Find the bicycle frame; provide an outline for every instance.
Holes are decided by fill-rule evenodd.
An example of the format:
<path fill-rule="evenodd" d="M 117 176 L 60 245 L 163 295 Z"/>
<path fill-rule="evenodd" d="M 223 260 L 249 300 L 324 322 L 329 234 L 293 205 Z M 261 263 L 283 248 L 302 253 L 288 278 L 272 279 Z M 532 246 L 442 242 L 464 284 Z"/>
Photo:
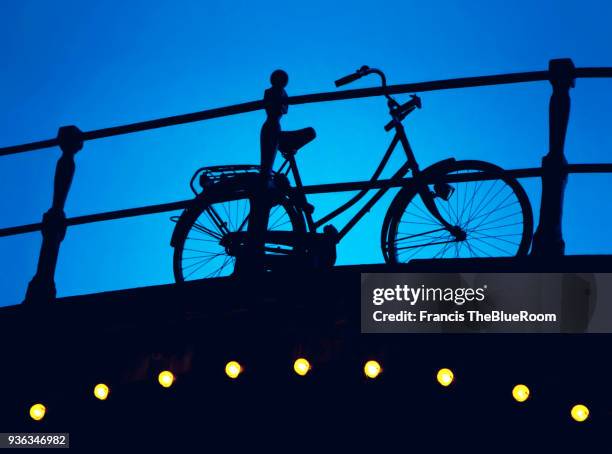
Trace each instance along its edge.
<path fill-rule="evenodd" d="M 419 173 L 419 168 L 401 121 L 394 121 L 395 134 L 376 170 L 369 181 L 377 182 L 388 161 L 399 142 L 406 153 L 407 161 L 392 175 L 391 180 L 403 178 L 410 170 L 415 178 Z M 314 220 L 311 211 L 305 210 L 306 221 L 309 232 L 315 232 L 320 227 L 349 209 L 362 199 L 370 191 L 369 187 L 361 190 L 349 200 L 339 207 L 318 220 Z M 355 214 L 337 234 L 338 242 L 346 235 L 385 194 L 391 187 L 378 189 L 361 209 Z M 306 196 L 303 189 L 303 185 L 295 157 L 295 155 L 290 155 L 280 167 L 279 173 L 288 165 L 285 174 L 292 173 L 296 184 L 293 190 L 300 200 L 306 201 Z M 416 177 L 413 184 L 420 185 L 418 190 L 426 206 L 435 217 L 448 229 L 454 228 L 441 215 L 434 201 L 434 197 L 425 184 L 421 184 Z"/>
<path fill-rule="evenodd" d="M 194 191 L 199 202 L 181 216 L 172 240 L 175 247 L 174 267 L 177 280 L 183 280 L 183 260 L 198 259 L 194 257 L 183 258 L 182 250 L 201 251 L 183 247 L 192 228 L 211 237 L 222 249 L 211 256 L 224 258 L 220 270 L 226 266 L 230 256 L 250 265 L 266 265 L 275 261 L 285 264 L 283 256 L 296 256 L 298 264 L 317 267 L 333 266 L 336 259 L 336 246 L 391 188 L 401 188 L 391 203 L 382 223 L 381 246 L 386 263 L 399 263 L 401 250 L 442 245 L 433 257 L 445 254 L 450 244 L 454 244 L 457 257 L 468 236 L 467 227 L 472 220 L 473 202 L 480 185 L 474 188 L 468 201 L 469 213 L 465 211 L 467 192 L 464 192 L 462 213 L 470 217 L 465 219 L 458 214 L 459 188 L 448 183 L 464 181 L 465 173 L 456 181 L 451 174 L 469 171 L 471 177 L 492 174 L 502 180 L 502 187 L 490 198 L 491 185 L 476 207 L 475 216 L 481 212 L 483 201 L 491 202 L 505 187 L 510 190 L 502 201 L 471 229 L 469 235 L 492 227 L 479 229 L 483 222 L 510 197 L 514 197 L 505 207 L 519 206 L 520 210 L 504 217 L 523 216 L 518 223 L 497 226 L 500 230 L 518 224 L 519 233 L 502 233 L 500 237 L 521 237 L 517 244 L 503 238 L 498 239 L 517 246 L 517 256 L 527 253 L 531 238 L 532 216 L 528 198 L 516 179 L 505 177 L 499 167 L 482 161 L 446 159 L 420 170 L 402 122 L 413 110 L 421 108 L 421 98 L 415 94 L 402 105 L 384 91 L 391 120 L 383 127 L 387 131 L 395 130 L 392 139 L 369 181 L 348 187 L 359 189 L 348 200 L 318 220 L 313 219 L 314 208 L 307 200 L 306 193 L 326 192 L 304 186 L 295 157 L 296 151 L 314 137 L 310 130 L 307 136 L 301 136 L 301 130 L 278 138 L 284 140 L 279 148 L 285 160 L 272 177 L 261 175 L 261 166 L 228 166 L 206 167 L 200 177 L 201 192 Z M 398 144 L 402 146 L 407 158 L 389 179 L 382 181 L 381 176 Z M 431 222 L 405 222 L 423 225 L 406 232 L 400 225 L 404 216 L 413 216 L 407 208 L 430 212 Z M 337 80 L 337 87 L 369 74 L 379 74 L 384 89 L 387 82 L 382 71 L 363 66 L 355 73 Z M 328 223 L 360 202 L 363 204 L 339 231 Z M 239 218 L 232 220 L 232 209 L 223 205 L 228 222 L 213 204 L 247 200 L 234 211 Z M 211 230 L 197 222 L 204 211 L 214 226 Z M 490 244 L 482 238 L 496 238 L 482 232 L 473 236 L 474 240 Z M 437 200 L 457 203 L 457 212 Z M 413 244 L 421 235 L 427 244 Z M 470 244 L 466 244 L 471 256 L 475 255 Z M 261 217 L 248 222 L 253 213 Z M 445 211 L 447 218 L 442 217 L 438 206 Z M 287 176 L 293 175 L 293 187 Z M 508 252 L 492 244 L 494 248 L 503 252 Z M 323 186 L 347 187 L 340 184 Z M 197 172 L 190 182 L 192 188 Z M 261 221 L 267 219 L 268 229 Z M 456 197 L 450 200 L 456 189 Z M 316 231 L 323 226 L 322 233 Z"/>

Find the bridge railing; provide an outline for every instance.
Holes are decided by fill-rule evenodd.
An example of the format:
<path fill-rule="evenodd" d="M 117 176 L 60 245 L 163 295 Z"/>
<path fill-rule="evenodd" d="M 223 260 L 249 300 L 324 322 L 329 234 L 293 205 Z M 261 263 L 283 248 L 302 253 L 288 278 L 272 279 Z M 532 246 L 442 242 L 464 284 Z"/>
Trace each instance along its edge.
<path fill-rule="evenodd" d="M 576 68 L 570 58 L 549 61 L 548 70 L 453 79 L 371 88 L 346 90 L 289 97 L 288 103 L 293 105 L 379 96 L 385 94 L 395 94 L 544 81 L 550 82 L 552 89 L 549 105 L 549 150 L 542 160 L 542 166 L 537 168 L 506 170 L 505 174 L 518 178 L 542 177 L 542 189 L 539 224 L 535 232 L 531 255 L 543 257 L 563 256 L 565 246 L 562 235 L 562 217 L 564 192 L 568 173 L 591 173 L 612 172 L 612 163 L 600 164 L 567 164 L 564 153 L 564 144 L 570 110 L 570 90 L 574 85 L 576 78 L 612 78 L 612 67 L 590 67 Z M 52 206 L 43 216 L 42 222 L 0 229 L 0 238 L 40 230 L 43 238 L 36 273 L 29 285 L 24 302 L 36 305 L 48 304 L 54 300 L 56 294 L 54 278 L 59 248 L 69 226 L 177 210 L 187 207 L 193 201 L 187 200 L 66 218 L 64 208 L 76 167 L 74 157 L 86 141 L 240 114 L 263 109 L 265 104 L 260 100 L 186 114 L 83 132 L 75 126 L 60 127 L 56 138 L 13 146 L 0 148 L 0 156 L 35 151 L 57 146 L 63 151 L 56 165 Z M 306 186 L 306 193 L 351 191 L 364 188 L 404 186 L 410 179 L 400 181 L 382 180 L 373 184 L 366 181 Z M 464 174 L 460 176 L 449 176 L 448 180 L 496 178 L 494 176 L 479 176 Z"/>

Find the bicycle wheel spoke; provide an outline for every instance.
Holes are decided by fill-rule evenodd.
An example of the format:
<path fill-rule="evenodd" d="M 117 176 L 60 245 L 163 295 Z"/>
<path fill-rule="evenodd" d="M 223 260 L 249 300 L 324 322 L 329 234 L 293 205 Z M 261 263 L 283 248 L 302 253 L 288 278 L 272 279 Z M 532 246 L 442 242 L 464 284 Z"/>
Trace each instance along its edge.
<path fill-rule="evenodd" d="M 516 201 L 511 201 L 511 202 L 503 206 L 489 210 L 488 212 L 478 215 L 480 216 L 475 217 L 471 220 L 472 222 L 475 220 L 488 215 L 494 212 L 504 210 L 502 209 L 508 208 L 515 205 L 521 205 Z M 509 196 L 511 195 L 510 193 Z"/>
<path fill-rule="evenodd" d="M 477 215 L 481 207 L 482 206 L 494 187 L 496 186 L 498 181 L 496 179 L 494 183 L 494 184 L 489 187 L 489 188 L 474 210 L 473 213 L 474 216 Z M 467 222 L 469 223 L 472 219 L 468 219 Z M 503 189 L 503 185 L 502 188 L 500 189 Z"/>
<path fill-rule="evenodd" d="M 518 211 L 502 217 L 496 219 L 483 224 L 480 224 L 476 227 L 480 227 L 484 225 L 488 225 L 495 222 L 509 218 L 521 213 L 522 212 Z M 499 227 L 495 227 L 493 228 L 497 228 Z"/>
<path fill-rule="evenodd" d="M 522 225 L 524 223 L 521 221 L 518 222 L 510 224 L 507 224 L 499 226 L 490 227 L 482 229 L 470 230 L 472 233 L 477 232 L 479 232 L 494 229 L 509 227 L 518 225 Z"/>
<path fill-rule="evenodd" d="M 508 240 L 504 238 L 501 237 L 504 235 L 500 235 L 492 236 L 486 235 L 484 236 L 472 236 L 470 237 L 474 239 L 485 238 L 493 239 L 505 242 L 514 246 L 517 246 L 521 243 L 517 242 L 513 242 Z M 509 235 L 512 236 L 516 236 L 514 235 Z"/>
<path fill-rule="evenodd" d="M 424 245 L 422 246 L 431 246 L 445 244 L 453 242 L 455 242 L 454 238 L 453 240 L 447 241 L 435 242 L 431 242 Z M 419 247 L 418 245 L 413 245 L 415 246 L 407 246 L 399 248 L 397 248 L 397 250 L 408 249 Z"/>
<path fill-rule="evenodd" d="M 199 231 L 220 240 L 222 237 L 222 235 L 211 230 L 206 227 L 200 224 L 196 223 L 193 227 L 194 228 L 198 231 Z"/>
<path fill-rule="evenodd" d="M 489 257 L 493 257 L 489 254 L 488 254 L 484 251 L 476 246 L 477 245 L 471 244 L 471 247 L 480 251 L 486 256 Z"/>
<path fill-rule="evenodd" d="M 476 227 L 477 228 L 484 223 L 484 222 L 492 213 L 497 212 L 501 209 L 501 206 L 507 199 L 512 193 L 511 193 L 494 208 L 488 212 L 488 213 L 480 222 Z"/>
<path fill-rule="evenodd" d="M 484 243 L 504 253 L 505 254 L 510 254 L 509 252 L 492 244 L 487 241 L 486 241 L 481 238 L 473 238 L 474 240 L 483 242 Z"/>
<path fill-rule="evenodd" d="M 486 208 L 488 204 L 492 202 L 505 188 L 506 187 L 502 185 L 498 191 L 485 203 L 483 199 L 483 202 L 480 208 L 477 212 L 474 213 L 474 217 L 475 217 L 480 214 L 480 212 Z M 467 223 L 471 222 L 474 218 L 467 220 Z M 509 195 L 513 194 L 511 191 Z M 496 184 L 497 182 L 499 180 L 496 180 Z"/>
<path fill-rule="evenodd" d="M 453 217 L 449 209 L 448 207 L 447 209 L 447 205 L 451 205 L 449 204 L 438 203 L 438 206 L 441 206 L 445 212 L 446 218 L 447 219 L 452 219 Z"/>
<path fill-rule="evenodd" d="M 217 244 L 220 242 L 214 240 L 203 238 L 186 237 L 187 240 L 196 241 L 208 242 L 212 243 Z"/>
<path fill-rule="evenodd" d="M 476 197 L 476 195 L 479 191 L 483 184 L 484 180 L 481 180 L 476 182 L 476 186 L 474 189 L 474 191 L 469 203 L 469 211 L 467 216 L 468 222 L 467 220 L 468 223 L 470 218 L 471 220 L 473 210 L 474 208 L 474 201 Z"/>
<path fill-rule="evenodd" d="M 409 250 L 403 250 L 398 253 L 398 259 L 400 258 L 402 254 L 410 252 L 413 252 L 407 257 L 406 261 L 410 260 L 411 259 L 421 252 L 428 244 L 423 244 L 425 245 L 422 245 L 418 248 L 413 251 Z"/>
<path fill-rule="evenodd" d="M 439 225 L 439 223 L 429 222 L 424 222 L 406 221 L 400 221 L 400 224 L 409 224 L 428 225 Z"/>
<path fill-rule="evenodd" d="M 411 235 L 405 236 L 407 237 L 400 238 L 396 240 L 397 242 L 405 240 L 410 238 L 414 238 L 414 237 L 426 235 L 440 231 L 445 230 L 444 228 L 439 228 L 441 229 L 437 229 L 429 231 Z"/>

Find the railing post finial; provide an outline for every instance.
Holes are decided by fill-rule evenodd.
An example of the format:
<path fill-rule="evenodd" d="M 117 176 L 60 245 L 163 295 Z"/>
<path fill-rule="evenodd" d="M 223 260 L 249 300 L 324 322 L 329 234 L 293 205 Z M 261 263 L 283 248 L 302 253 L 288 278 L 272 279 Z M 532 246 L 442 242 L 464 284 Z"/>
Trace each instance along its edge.
<path fill-rule="evenodd" d="M 73 178 L 75 170 L 74 155 L 83 148 L 83 133 L 75 126 L 59 127 L 57 139 L 62 152 L 56 166 L 52 206 L 43 216 L 41 232 L 43 236 L 36 273 L 29 283 L 24 303 L 31 305 L 41 306 L 50 303 L 55 299 L 56 291 L 54 279 L 60 245 L 66 233 L 66 217 L 64 211 L 64 207 Z"/>

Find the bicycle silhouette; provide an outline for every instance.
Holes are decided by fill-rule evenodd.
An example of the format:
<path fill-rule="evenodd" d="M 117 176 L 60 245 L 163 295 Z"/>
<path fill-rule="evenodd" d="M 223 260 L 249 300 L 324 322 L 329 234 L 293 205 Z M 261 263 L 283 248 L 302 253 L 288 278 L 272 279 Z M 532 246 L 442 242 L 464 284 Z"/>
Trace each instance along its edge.
<path fill-rule="evenodd" d="M 504 174 L 500 167 L 485 161 L 445 159 L 421 170 L 410 145 L 402 122 L 410 113 L 421 106 L 421 99 L 413 94 L 407 103 L 401 104 L 385 93 L 391 119 L 384 129 L 396 133 L 369 182 L 377 182 L 398 143 L 405 152 L 406 162 L 392 175 L 391 180 L 400 180 L 411 171 L 412 179 L 397 192 L 384 217 L 381 232 L 381 248 L 385 263 L 402 263 L 417 258 L 484 257 L 526 255 L 532 239 L 533 220 L 532 210 L 526 193 L 517 180 Z M 171 242 L 174 249 L 173 268 L 176 282 L 231 274 L 249 239 L 247 231 L 249 216 L 259 181 L 259 165 L 230 165 L 199 168 L 189 183 L 196 196 L 193 203 L 177 219 Z M 292 258 L 310 266 L 331 266 L 336 262 L 335 247 L 342 239 L 388 191 L 390 187 L 379 188 L 339 231 L 327 223 L 362 200 L 374 188 L 366 187 L 333 211 L 317 220 L 313 219 L 314 207 L 308 203 L 296 160 L 296 152 L 315 137 L 312 127 L 286 134 L 277 147 L 285 161 L 274 174 L 274 187 L 269 190 L 270 213 L 264 246 L 266 263 L 271 264 Z M 383 89 L 387 86 L 384 72 L 364 66 L 355 72 L 334 82 L 338 88 L 369 74 L 379 75 Z M 435 181 L 444 177 L 464 173 L 487 174 L 488 178 L 453 182 Z M 198 176 L 202 191 L 198 192 L 194 185 Z M 325 225 L 322 234 L 317 230 Z"/>

